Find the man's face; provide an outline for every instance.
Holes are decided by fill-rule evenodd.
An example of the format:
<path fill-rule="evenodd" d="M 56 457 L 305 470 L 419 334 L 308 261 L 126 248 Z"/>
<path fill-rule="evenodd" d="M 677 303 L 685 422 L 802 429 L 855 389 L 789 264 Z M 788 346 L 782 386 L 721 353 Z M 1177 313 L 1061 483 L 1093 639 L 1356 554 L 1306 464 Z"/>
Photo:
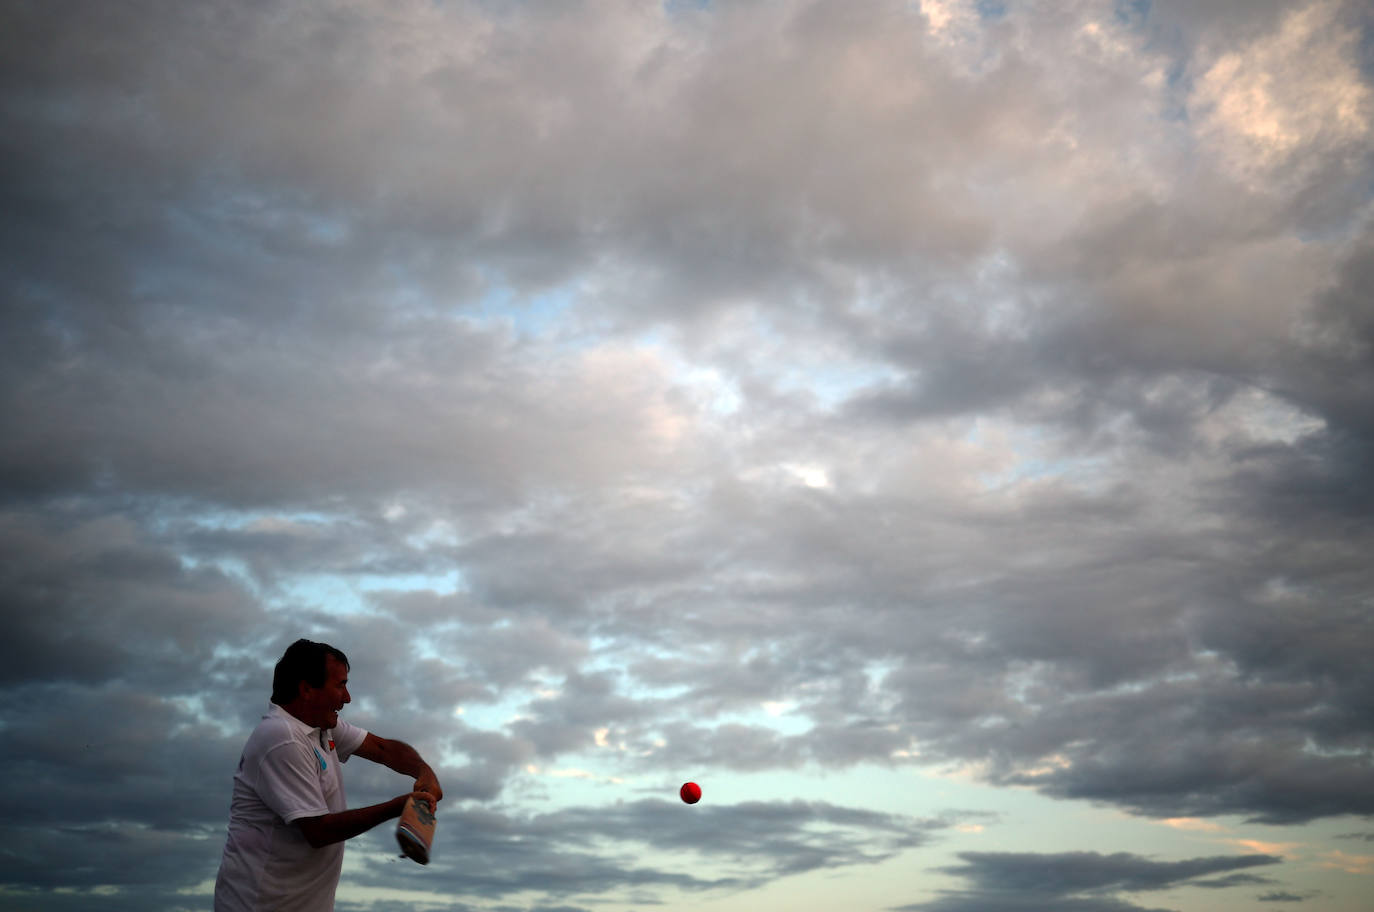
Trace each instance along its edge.
<path fill-rule="evenodd" d="M 327 729 L 334 728 L 338 722 L 338 712 L 343 706 L 352 701 L 347 688 L 348 678 L 348 667 L 331 656 L 326 656 L 326 672 L 323 686 L 316 688 L 306 683 L 302 683 L 302 694 L 308 716 L 302 720 L 315 727 Z"/>

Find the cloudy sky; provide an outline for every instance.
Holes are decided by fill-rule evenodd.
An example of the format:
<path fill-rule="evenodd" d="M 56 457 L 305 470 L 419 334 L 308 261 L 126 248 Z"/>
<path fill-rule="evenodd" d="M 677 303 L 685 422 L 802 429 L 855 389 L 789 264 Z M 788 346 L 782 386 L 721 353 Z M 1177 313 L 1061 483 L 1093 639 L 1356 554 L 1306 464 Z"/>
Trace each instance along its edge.
<path fill-rule="evenodd" d="M 1358 0 L 713 2 L 4 0 L 0 48 L 0 908 L 158 912 L 208 908 L 240 745 L 267 704 L 272 663 L 299 635 L 333 642 L 352 659 L 353 723 L 413 743 L 439 767 L 447 790 L 431 866 L 398 860 L 388 826 L 350 843 L 340 912 L 591 912 L 597 910 L 1028 912 L 1366 911 L 1374 893 L 1374 12 Z M 360 760 L 346 769 L 354 805 L 404 792 L 400 778 Z M 706 795 L 689 808 L 675 794 L 691 778 Z"/>

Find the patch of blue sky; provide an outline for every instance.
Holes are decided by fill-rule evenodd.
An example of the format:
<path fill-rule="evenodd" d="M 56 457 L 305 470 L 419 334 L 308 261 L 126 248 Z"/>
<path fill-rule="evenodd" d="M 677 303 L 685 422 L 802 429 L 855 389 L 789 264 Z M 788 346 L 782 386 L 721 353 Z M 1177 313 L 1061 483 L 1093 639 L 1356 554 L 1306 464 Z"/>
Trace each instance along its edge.
<path fill-rule="evenodd" d="M 1358 21 L 1357 27 L 1359 36 L 1357 46 L 1358 50 L 1355 56 L 1356 63 L 1362 75 L 1366 81 L 1374 81 L 1374 16 L 1366 15 Z"/>
<path fill-rule="evenodd" d="M 737 413 L 744 403 L 737 384 L 717 368 L 683 365 L 679 371 L 679 376 L 683 383 L 697 392 L 700 400 L 710 412 L 722 417 Z"/>
<path fill-rule="evenodd" d="M 188 694 L 166 698 L 166 702 L 170 703 L 189 716 L 196 717 L 203 715 L 206 709 L 203 696 L 199 694 Z"/>
<path fill-rule="evenodd" d="M 1005 490 L 1024 483 L 1060 479 L 1071 480 L 1079 487 L 1092 488 L 1101 480 L 1106 462 L 1101 456 L 1054 456 L 1050 451 L 1050 443 L 1043 432 L 1011 426 L 992 429 L 982 421 L 975 421 L 964 435 L 964 442 L 976 447 L 1007 449 L 1012 457 L 1012 462 L 1001 470 L 979 473 L 977 478 L 985 491 Z"/>
<path fill-rule="evenodd" d="M 823 409 L 834 409 L 861 391 L 897 381 L 902 375 L 901 371 L 883 363 L 855 361 L 845 363 L 832 360 L 792 361 L 776 370 L 771 379 L 782 392 L 804 394 L 814 398 Z M 739 413 L 744 404 L 738 381 L 719 366 L 692 363 L 681 356 L 654 334 L 645 334 L 639 343 L 658 352 L 669 366 L 676 381 L 696 393 L 698 401 L 710 412 L 722 418 Z"/>
<path fill-rule="evenodd" d="M 366 574 L 311 573 L 294 575 L 278 584 L 276 594 L 269 599 L 269 608 L 311 608 L 338 615 L 370 613 L 374 610 L 371 595 L 378 593 L 431 591 L 439 595 L 454 595 L 463 584 L 463 574 L 456 568 L 442 573 Z"/>
<path fill-rule="evenodd" d="M 785 331 L 762 317 L 756 316 L 747 323 L 748 331 L 758 339 L 758 348 L 767 349 L 770 345 L 785 349 L 787 357 L 763 358 L 749 368 L 768 378 L 782 392 L 810 395 L 822 408 L 833 409 L 863 390 L 899 381 L 905 374 L 887 362 L 846 356 L 829 346 L 811 353 L 811 347 L 790 341 Z M 669 335 L 660 329 L 652 329 L 638 335 L 636 341 L 641 347 L 657 352 L 683 385 L 696 390 L 712 411 L 721 415 L 732 415 L 744 405 L 738 381 L 724 366 L 696 360 L 681 351 Z"/>
<path fill-rule="evenodd" d="M 506 689 L 502 698 L 494 703 L 474 702 L 463 703 L 452 708 L 451 714 L 469 727 L 484 731 L 501 732 L 513 721 L 522 717 L 525 707 L 529 701 L 528 694 L 511 689 Z"/>
<path fill-rule="evenodd" d="M 312 609 L 338 615 L 370 613 L 371 607 L 365 595 L 353 581 L 335 574 L 318 573 L 297 575 L 279 584 L 275 593 L 268 600 L 268 608 L 284 610 Z"/>
<path fill-rule="evenodd" d="M 438 595 L 454 595 L 465 585 L 465 576 L 459 568 L 453 568 L 440 573 L 372 574 L 366 574 L 356 577 L 357 586 L 362 593 L 390 592 L 432 592 Z"/>
<path fill-rule="evenodd" d="M 1073 480 L 1078 487 L 1092 487 L 1094 480 L 1101 478 L 1101 470 L 1105 464 L 1101 459 L 1091 458 L 1065 459 L 1020 458 L 1009 468 L 1000 472 L 979 474 L 979 481 L 988 491 L 1011 488 L 1021 484 L 1060 479 Z"/>
<path fill-rule="evenodd" d="M 1160 118 L 1164 123 L 1177 124 L 1187 127 L 1190 123 L 1189 101 L 1193 91 L 1193 78 L 1185 61 L 1180 60 L 1169 67 L 1166 72 L 1165 92 L 1160 109 Z M 1180 131 L 1175 134 L 1177 143 L 1191 140 L 1195 145 L 1195 139 L 1185 131 Z"/>
<path fill-rule="evenodd" d="M 548 339 L 558 335 L 569 326 L 568 316 L 574 312 L 581 295 L 580 278 L 537 291 L 521 291 L 499 277 L 487 275 L 486 288 L 477 304 L 476 315 L 484 321 L 505 323 L 513 333 L 523 338 Z"/>
<path fill-rule="evenodd" d="M 713 5 L 713 0 L 663 0 L 662 5 L 663 10 L 670 16 L 675 16 L 699 12 L 711 9 Z"/>
<path fill-rule="evenodd" d="M 258 581 L 245 562 L 236 558 L 225 557 L 203 558 L 182 554 L 177 557 L 183 570 L 192 571 L 213 568 L 242 586 L 255 595 L 261 594 Z"/>
<path fill-rule="evenodd" d="M 761 701 L 755 709 L 725 713 L 718 717 L 719 724 L 735 723 L 753 727 L 768 729 L 786 737 L 803 735 L 812 730 L 813 724 L 809 717 L 797 710 L 797 705 L 791 701 L 785 700 Z"/>
<path fill-rule="evenodd" d="M 627 774 L 623 771 L 603 766 L 592 758 L 566 754 L 553 763 L 534 763 L 525 771 L 547 792 L 546 801 L 551 804 L 564 805 L 598 806 L 617 799 L 642 797 L 643 792 L 656 790 L 664 793 L 665 798 L 671 793 L 665 788 L 655 789 L 641 777 Z"/>
<path fill-rule="evenodd" d="M 270 512 L 215 509 L 203 511 L 185 518 L 173 514 L 162 518 L 157 526 L 164 531 L 172 525 L 172 520 L 186 522 L 195 527 L 205 529 L 236 531 L 254 528 L 266 528 L 274 526 L 310 525 L 325 526 L 339 521 L 339 516 L 313 511 L 302 511 Z"/>
<path fill-rule="evenodd" d="M 975 10 L 981 20 L 991 22 L 998 21 L 1006 17 L 1008 11 L 1006 3 L 1001 0 L 978 0 L 975 4 Z"/>
<path fill-rule="evenodd" d="M 693 394 L 695 401 L 708 411 L 720 417 L 736 414 L 743 403 L 738 384 L 726 371 L 715 365 L 694 360 L 682 352 L 669 333 L 661 327 L 654 327 L 639 333 L 630 343 L 643 351 L 650 352 L 662 362 L 673 381 Z"/>
<path fill-rule="evenodd" d="M 1153 4 L 1152 0 L 1116 0 L 1114 7 L 1114 16 L 1117 22 L 1124 26 L 1133 27 L 1141 27 L 1149 18 Z"/>
<path fill-rule="evenodd" d="M 816 363 L 791 366 L 779 373 L 776 379 L 782 390 L 805 393 L 813 397 L 823 409 L 836 409 L 859 393 L 900 382 L 905 373 L 889 364 L 878 362 L 854 362 L 846 363 Z"/>
<path fill-rule="evenodd" d="M 803 393 L 816 399 L 822 408 L 835 408 L 858 391 L 899 378 L 901 372 L 877 361 L 842 360 L 831 353 L 820 353 L 809 359 L 804 346 L 790 346 L 786 356 L 755 365 L 761 371 L 771 371 L 769 378 L 782 393 Z M 686 353 L 660 328 L 651 328 L 635 337 L 635 344 L 658 355 L 678 384 L 694 392 L 697 399 L 709 412 L 722 417 L 734 415 L 745 405 L 738 381 L 725 366 L 696 360 Z M 783 342 L 782 334 L 766 323 L 756 322 L 749 329 L 760 338 L 760 347 Z"/>
<path fill-rule="evenodd" d="M 869 661 L 864 664 L 863 671 L 868 681 L 868 690 L 874 694 L 884 694 L 888 692 L 886 683 L 888 677 L 904 667 L 905 661 L 899 658 L 892 658 Z"/>

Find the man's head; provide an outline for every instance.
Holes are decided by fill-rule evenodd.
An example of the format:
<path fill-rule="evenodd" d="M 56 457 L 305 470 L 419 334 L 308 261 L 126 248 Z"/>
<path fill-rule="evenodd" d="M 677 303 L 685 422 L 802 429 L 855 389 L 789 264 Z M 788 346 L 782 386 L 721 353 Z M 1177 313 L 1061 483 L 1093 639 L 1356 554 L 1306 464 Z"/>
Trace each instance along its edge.
<path fill-rule="evenodd" d="M 321 728 L 332 728 L 337 725 L 339 708 L 351 701 L 347 688 L 349 663 L 343 652 L 327 644 L 301 639 L 290 645 L 276 666 L 274 672 L 272 701 L 309 725 Z"/>

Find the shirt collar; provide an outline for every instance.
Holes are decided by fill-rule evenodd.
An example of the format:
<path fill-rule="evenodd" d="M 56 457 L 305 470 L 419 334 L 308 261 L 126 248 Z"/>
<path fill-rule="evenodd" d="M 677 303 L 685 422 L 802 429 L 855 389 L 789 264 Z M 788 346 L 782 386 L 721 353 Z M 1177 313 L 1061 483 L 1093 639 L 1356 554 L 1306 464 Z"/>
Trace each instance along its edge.
<path fill-rule="evenodd" d="M 271 703 L 267 717 L 276 716 L 286 720 L 291 729 L 299 735 L 308 737 L 317 733 L 322 737 L 322 730 L 317 727 L 311 726 L 296 717 L 277 704 Z"/>

